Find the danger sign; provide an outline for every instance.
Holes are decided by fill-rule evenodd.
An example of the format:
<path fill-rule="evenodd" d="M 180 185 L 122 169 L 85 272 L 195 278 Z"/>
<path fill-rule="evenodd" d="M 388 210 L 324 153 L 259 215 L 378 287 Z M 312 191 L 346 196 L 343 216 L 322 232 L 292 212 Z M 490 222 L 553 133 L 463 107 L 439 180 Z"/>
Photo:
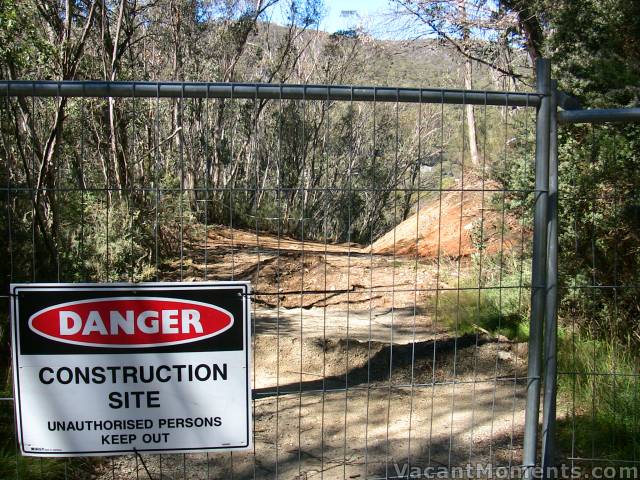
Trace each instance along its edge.
<path fill-rule="evenodd" d="M 17 430 L 22 453 L 31 456 L 86 456 L 139 452 L 185 452 L 250 448 L 251 441 L 249 363 L 250 329 L 249 286 L 246 282 L 91 284 L 15 284 L 11 286 L 13 364 Z"/>

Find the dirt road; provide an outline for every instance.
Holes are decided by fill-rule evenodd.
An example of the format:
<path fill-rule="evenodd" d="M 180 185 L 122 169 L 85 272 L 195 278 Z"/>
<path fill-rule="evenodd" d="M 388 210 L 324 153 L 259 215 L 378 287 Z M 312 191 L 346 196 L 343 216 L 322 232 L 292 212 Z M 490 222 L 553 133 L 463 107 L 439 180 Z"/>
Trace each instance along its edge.
<path fill-rule="evenodd" d="M 454 329 L 434 318 L 432 306 L 436 289 L 455 285 L 457 262 L 419 259 L 413 256 L 377 255 L 358 245 L 326 245 L 222 228 L 211 228 L 207 242 L 192 241 L 182 264 L 183 280 L 220 279 L 251 280 L 253 289 L 253 381 L 255 444 L 253 451 L 215 454 L 143 456 L 153 479 L 260 478 L 308 479 L 323 478 L 381 478 L 397 476 L 396 465 L 443 466 L 492 461 L 503 466 L 520 462 L 521 431 L 524 420 L 524 386 L 526 346 L 483 334 L 457 335 Z M 100 479 L 148 478 L 141 461 L 133 457 L 118 457 L 100 474 Z M 165 265 L 164 279 L 177 279 L 180 261 Z"/>

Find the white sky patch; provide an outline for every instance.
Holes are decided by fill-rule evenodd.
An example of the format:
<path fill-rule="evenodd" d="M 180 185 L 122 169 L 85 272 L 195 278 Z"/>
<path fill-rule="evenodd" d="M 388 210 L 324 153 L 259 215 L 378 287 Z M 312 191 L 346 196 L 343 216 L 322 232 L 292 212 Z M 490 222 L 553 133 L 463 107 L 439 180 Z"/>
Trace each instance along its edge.
<path fill-rule="evenodd" d="M 330 33 L 357 28 L 362 29 L 377 38 L 389 38 L 389 33 L 380 28 L 384 15 L 393 8 L 388 0 L 323 0 L 324 11 L 317 29 Z M 283 2 L 276 5 L 269 13 L 270 21 L 282 25 L 287 25 L 288 2 Z"/>

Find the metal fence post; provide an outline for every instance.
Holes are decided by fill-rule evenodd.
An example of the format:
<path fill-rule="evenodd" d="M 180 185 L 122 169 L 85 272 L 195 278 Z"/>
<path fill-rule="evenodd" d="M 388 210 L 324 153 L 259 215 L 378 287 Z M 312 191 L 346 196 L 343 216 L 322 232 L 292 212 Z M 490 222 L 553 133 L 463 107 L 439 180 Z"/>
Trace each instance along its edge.
<path fill-rule="evenodd" d="M 550 61 L 540 58 L 536 65 L 536 74 L 537 90 L 542 96 L 537 113 L 536 133 L 535 186 L 536 193 L 535 204 L 532 262 L 532 282 L 530 332 L 528 354 L 527 395 L 525 418 L 523 458 L 524 478 L 532 478 L 533 470 L 537 463 L 537 445 L 541 382 L 543 325 L 544 321 L 546 295 L 548 190 L 549 184 L 549 154 L 551 97 Z"/>
<path fill-rule="evenodd" d="M 549 157 L 549 191 L 547 281 L 547 290 L 544 335 L 544 388 L 542 442 L 542 456 L 543 478 L 547 478 L 547 468 L 554 466 L 557 376 L 557 329 L 558 277 L 558 150 L 557 137 L 558 133 L 556 112 L 557 108 L 557 81 L 552 81 Z"/>

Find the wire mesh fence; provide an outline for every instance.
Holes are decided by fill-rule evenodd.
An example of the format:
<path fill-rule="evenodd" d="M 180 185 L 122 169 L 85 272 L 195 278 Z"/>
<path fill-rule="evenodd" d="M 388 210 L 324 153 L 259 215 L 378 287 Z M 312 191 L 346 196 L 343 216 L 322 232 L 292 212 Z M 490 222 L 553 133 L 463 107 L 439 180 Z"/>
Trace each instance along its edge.
<path fill-rule="evenodd" d="M 567 124 L 561 128 L 560 134 L 577 139 L 571 148 L 560 149 L 560 180 L 564 186 L 560 193 L 560 245 L 565 248 L 560 261 L 560 292 L 562 316 L 558 329 L 558 381 L 559 389 L 557 419 L 559 449 L 557 461 L 585 471 L 609 472 L 613 478 L 637 478 L 640 461 L 638 406 L 639 393 L 637 355 L 637 300 L 638 296 L 636 231 L 637 219 L 637 149 L 631 139 L 637 136 L 638 126 L 625 116 L 628 112 L 610 111 L 605 121 L 629 121 L 621 124 L 597 124 L 603 120 L 575 118 L 578 125 Z"/>
<path fill-rule="evenodd" d="M 2 474 L 8 478 L 406 478 L 414 468 L 447 468 L 477 464 L 512 467 L 521 465 L 527 383 L 528 327 L 534 206 L 538 195 L 534 167 L 537 94 L 333 87 L 174 84 L 114 85 L 85 82 L 37 85 L 17 82 L 7 86 L 1 102 L 3 165 L 1 190 L 6 260 L 0 266 L 4 282 L 251 280 L 253 288 L 252 370 L 254 450 L 221 454 L 135 455 L 102 459 L 31 459 L 17 455 L 11 384 L 4 382 L 2 404 Z M 9 371 L 6 331 L 9 296 L 3 304 L 3 374 Z"/>

